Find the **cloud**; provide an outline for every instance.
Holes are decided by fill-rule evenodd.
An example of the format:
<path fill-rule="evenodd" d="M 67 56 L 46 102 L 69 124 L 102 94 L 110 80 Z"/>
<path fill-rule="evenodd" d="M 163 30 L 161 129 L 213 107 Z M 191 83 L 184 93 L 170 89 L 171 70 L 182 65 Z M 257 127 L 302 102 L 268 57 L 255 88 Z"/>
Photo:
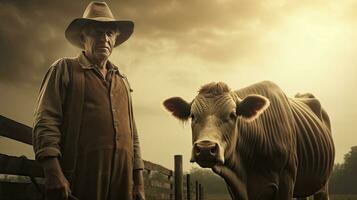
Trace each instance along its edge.
<path fill-rule="evenodd" d="M 114 14 L 120 19 L 131 19 L 136 23 L 135 34 L 135 40 L 131 41 L 136 49 L 129 49 L 134 53 L 143 48 L 144 51 L 160 51 L 164 46 L 171 45 L 170 51 L 163 54 L 172 54 L 196 56 L 203 60 L 221 62 L 231 61 L 249 55 L 256 54 L 259 49 L 260 36 L 268 24 L 273 22 L 275 17 L 269 17 L 264 1 L 248 1 L 244 0 L 236 1 L 215 1 L 203 2 L 199 0 L 185 1 L 170 0 L 164 1 L 149 0 L 144 2 L 134 1 L 108 2 Z M 60 57 L 73 55 L 77 50 L 69 45 L 64 38 L 64 30 L 71 20 L 82 15 L 84 9 L 89 1 L 70 1 L 52 2 L 36 0 L 29 1 L 17 0 L 12 1 L 6 0 L 0 3 L 1 18 L 0 37 L 0 58 L 2 62 L 0 66 L 0 81 L 4 82 L 36 84 L 40 81 L 43 73 L 50 64 Z M 140 44 L 145 44 L 145 47 L 140 48 Z"/>
<path fill-rule="evenodd" d="M 169 57 L 170 55 L 195 57 L 205 62 L 229 65 L 249 59 L 259 58 L 264 52 L 269 44 L 264 42 L 264 34 L 275 28 L 294 12 L 309 7 L 320 8 L 324 1 L 311 1 L 305 2 L 249 0 L 216 0 L 205 2 L 198 0 L 160 0 L 149 0 L 143 1 L 134 0 L 130 1 L 109 1 L 108 3 L 116 17 L 120 19 L 129 19 L 135 22 L 135 32 L 128 51 L 133 54 L 160 52 L 161 56 Z M 0 3 L 1 20 L 0 37 L 0 58 L 2 62 L 0 66 L 0 81 L 5 82 L 35 84 L 39 84 L 43 73 L 49 65 L 60 57 L 67 56 L 73 56 L 78 49 L 71 46 L 64 38 L 64 31 L 70 21 L 82 15 L 84 9 L 89 1 L 57 1 L 53 2 L 37 0 L 28 1 L 18 0 L 5 0 Z M 205 66 L 216 69 L 209 64 Z M 164 53 L 162 49 L 168 50 Z"/>
<path fill-rule="evenodd" d="M 41 79 L 45 69 L 49 67 L 51 63 L 58 59 L 58 55 L 64 55 L 65 50 L 72 50 L 70 46 L 64 42 L 64 30 L 69 20 L 67 16 L 68 9 L 58 12 L 55 4 L 50 3 L 46 1 L 33 1 L 31 4 L 30 1 L 2 1 L 0 7 L 1 18 L 0 22 L 2 25 L 0 28 L 0 58 L 1 62 L 0 67 L 0 81 L 21 84 L 33 85 L 34 83 L 38 84 Z"/>
<path fill-rule="evenodd" d="M 211 1 L 203 3 L 199 0 L 187 1 L 159 1 L 160 5 L 152 5 L 152 3 L 158 1 L 145 1 L 146 4 L 138 6 L 125 5 L 128 7 L 126 14 L 135 20 L 136 24 L 136 40 L 148 40 L 156 44 L 160 41 L 170 41 L 174 52 L 178 54 L 188 54 L 196 56 L 209 61 L 222 62 L 229 61 L 254 53 L 255 46 L 259 45 L 261 34 L 269 24 L 274 22 L 274 17 L 266 17 L 268 13 L 264 5 L 263 1 L 224 1 Z"/>

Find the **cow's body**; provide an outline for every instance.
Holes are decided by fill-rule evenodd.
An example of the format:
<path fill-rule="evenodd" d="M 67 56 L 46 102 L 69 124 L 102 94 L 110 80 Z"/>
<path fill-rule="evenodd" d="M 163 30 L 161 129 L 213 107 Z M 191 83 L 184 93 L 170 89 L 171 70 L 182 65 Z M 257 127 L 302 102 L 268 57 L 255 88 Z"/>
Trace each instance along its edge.
<path fill-rule="evenodd" d="M 267 97 L 270 101 L 270 106 L 261 116 L 251 123 L 244 122 L 243 120 L 238 120 L 238 124 L 240 136 L 238 139 L 237 152 L 242 158 L 242 162 L 246 164 L 247 178 L 249 183 L 249 174 L 261 174 L 278 173 L 280 169 L 290 171 L 293 175 L 296 171 L 296 177 L 294 187 L 294 196 L 301 197 L 311 195 L 317 192 L 324 187 L 327 182 L 333 167 L 334 155 L 334 146 L 332 140 L 328 119 L 318 100 L 312 97 L 287 98 L 280 88 L 270 82 L 262 82 L 234 92 L 241 98 L 251 94 L 259 94 Z M 274 178 L 274 174 L 269 176 L 273 177 L 269 181 L 274 184 L 279 185 L 279 179 Z M 253 190 L 248 192 L 249 196 L 253 196 L 257 193 L 254 187 L 249 187 Z M 265 169 L 267 166 L 273 168 L 270 170 Z M 290 163 L 284 167 L 284 162 Z M 247 152 L 247 148 L 250 151 L 255 152 Z"/>
<path fill-rule="evenodd" d="M 334 149 L 330 129 L 330 124 L 327 114 L 322 108 L 318 100 L 311 95 L 300 95 L 295 98 L 287 98 L 283 91 L 273 82 L 264 81 L 233 92 L 222 90 L 222 85 L 210 86 L 207 91 L 225 91 L 220 94 L 202 97 L 200 93 L 190 105 L 190 114 L 200 115 L 201 119 L 192 122 L 193 140 L 193 161 L 197 162 L 204 167 L 210 167 L 225 179 L 233 199 L 289 199 L 293 197 L 304 197 L 314 194 L 321 199 L 327 199 L 327 183 L 333 167 L 334 157 Z M 230 125 L 224 117 L 230 108 L 236 109 L 235 126 Z M 172 106 L 166 102 L 165 106 L 178 118 L 184 119 L 172 111 L 178 111 L 169 107 Z M 184 110 L 185 108 L 180 101 L 178 108 Z M 236 102 L 236 106 L 231 107 L 232 102 Z M 224 159 L 220 154 L 224 150 Z M 206 102 L 209 106 L 201 106 Z M 267 104 L 263 101 L 266 97 Z"/>

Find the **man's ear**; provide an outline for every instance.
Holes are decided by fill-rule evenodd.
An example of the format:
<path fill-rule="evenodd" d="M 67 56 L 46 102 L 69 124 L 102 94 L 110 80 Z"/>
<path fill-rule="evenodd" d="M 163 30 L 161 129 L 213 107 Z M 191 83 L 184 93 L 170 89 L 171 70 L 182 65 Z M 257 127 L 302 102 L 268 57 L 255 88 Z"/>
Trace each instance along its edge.
<path fill-rule="evenodd" d="M 238 103 L 236 111 L 237 116 L 241 116 L 243 120 L 249 122 L 253 121 L 260 116 L 260 114 L 264 112 L 269 106 L 270 105 L 270 101 L 265 97 L 260 95 L 250 95 L 246 97 L 243 100 Z"/>
<path fill-rule="evenodd" d="M 170 112 L 171 112 L 173 116 L 180 120 L 185 121 L 189 119 L 190 115 L 191 105 L 180 97 L 171 97 L 173 98 L 166 99 L 163 103 L 164 107 Z"/>

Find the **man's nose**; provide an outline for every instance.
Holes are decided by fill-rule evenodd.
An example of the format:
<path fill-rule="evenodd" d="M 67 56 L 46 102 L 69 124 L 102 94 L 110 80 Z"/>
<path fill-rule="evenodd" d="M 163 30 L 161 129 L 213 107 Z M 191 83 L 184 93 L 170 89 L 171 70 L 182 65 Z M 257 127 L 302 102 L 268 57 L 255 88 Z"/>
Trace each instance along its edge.
<path fill-rule="evenodd" d="M 98 35 L 100 36 L 98 36 L 100 41 L 109 41 L 109 37 L 107 33 L 105 32 L 103 32 Z"/>

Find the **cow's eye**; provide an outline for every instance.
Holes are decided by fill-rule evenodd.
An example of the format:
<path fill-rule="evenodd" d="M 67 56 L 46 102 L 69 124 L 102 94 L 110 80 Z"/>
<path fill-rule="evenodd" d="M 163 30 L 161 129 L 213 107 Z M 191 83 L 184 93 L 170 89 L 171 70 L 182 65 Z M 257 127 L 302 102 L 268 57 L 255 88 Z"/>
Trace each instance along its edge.
<path fill-rule="evenodd" d="M 191 115 L 191 119 L 194 120 L 195 118 L 195 117 L 192 113 Z"/>
<path fill-rule="evenodd" d="M 226 123 L 231 123 L 235 121 L 237 117 L 236 113 L 235 112 L 231 112 L 227 117 L 227 114 L 225 118 L 223 118 L 223 122 Z"/>
<path fill-rule="evenodd" d="M 235 120 L 237 116 L 236 113 L 237 112 L 231 112 L 229 117 L 230 117 L 231 120 Z"/>

